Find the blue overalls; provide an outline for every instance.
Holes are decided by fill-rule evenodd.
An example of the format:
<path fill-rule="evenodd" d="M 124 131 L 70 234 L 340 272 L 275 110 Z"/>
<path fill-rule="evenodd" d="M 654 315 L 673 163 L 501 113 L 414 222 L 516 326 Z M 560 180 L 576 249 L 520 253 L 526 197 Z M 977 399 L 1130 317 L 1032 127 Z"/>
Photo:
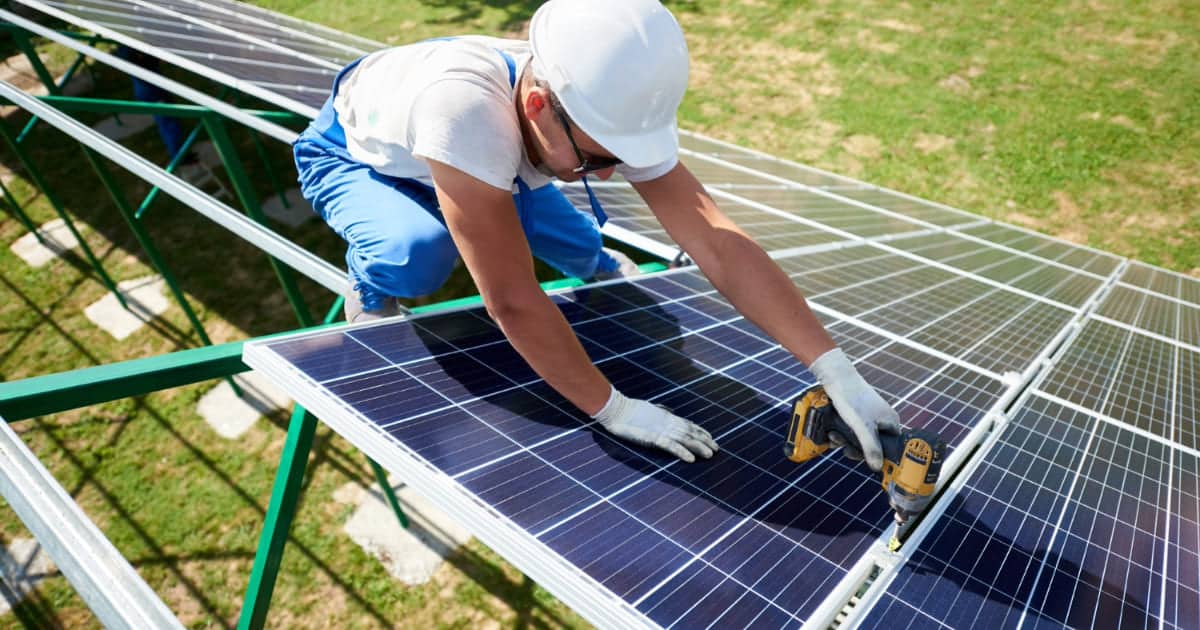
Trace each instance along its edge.
<path fill-rule="evenodd" d="M 433 188 L 416 180 L 386 176 L 353 159 L 347 150 L 344 131 L 338 122 L 332 102 L 341 78 L 359 63 L 359 59 L 341 70 L 334 81 L 332 93 L 314 121 L 303 131 L 293 146 L 302 194 L 328 225 L 348 243 L 346 258 L 351 285 L 359 294 L 365 311 L 377 310 L 387 296 L 414 297 L 432 293 L 447 280 L 459 255 L 447 229 Z M 588 278 L 597 273 L 614 271 L 619 264 L 603 250 L 597 218 L 604 214 L 593 202 L 594 216 L 578 211 L 553 184 L 531 190 L 517 177 L 518 193 L 513 196 L 519 219 L 533 254 L 568 277 Z M 515 60 L 500 50 L 509 70 L 510 85 L 515 86 Z"/>

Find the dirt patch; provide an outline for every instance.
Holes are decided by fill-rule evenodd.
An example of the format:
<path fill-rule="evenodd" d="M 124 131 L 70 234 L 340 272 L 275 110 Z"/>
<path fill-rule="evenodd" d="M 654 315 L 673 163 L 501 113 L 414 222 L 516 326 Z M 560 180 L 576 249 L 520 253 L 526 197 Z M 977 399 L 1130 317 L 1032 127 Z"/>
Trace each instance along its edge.
<path fill-rule="evenodd" d="M 882 144 L 880 140 L 873 136 L 861 134 L 856 134 L 848 137 L 841 144 L 842 148 L 848 153 L 856 157 L 868 159 L 874 159 L 879 157 L 882 153 Z"/>
<path fill-rule="evenodd" d="M 1032 229 L 1041 229 L 1044 222 L 1037 218 L 1018 212 L 1010 212 L 1003 215 L 1003 220 L 1015 224 Z"/>
<path fill-rule="evenodd" d="M 1108 122 L 1139 133 L 1144 133 L 1145 131 L 1142 127 L 1138 126 L 1133 120 L 1124 115 L 1117 115 L 1109 118 Z"/>
<path fill-rule="evenodd" d="M 1186 222 L 1186 217 L 1161 212 L 1131 214 L 1122 220 L 1120 224 L 1122 228 L 1135 228 L 1156 232 L 1180 229 Z"/>
<path fill-rule="evenodd" d="M 894 54 L 899 50 L 899 45 L 895 43 L 882 40 L 874 30 L 868 29 L 862 29 L 856 33 L 852 47 L 844 40 L 837 42 L 843 46 L 869 50 L 885 54 Z"/>
<path fill-rule="evenodd" d="M 803 146 L 798 155 L 801 159 L 809 161 L 816 161 L 834 145 L 841 132 L 841 126 L 833 122 L 822 120 L 818 120 L 804 127 Z"/>
<path fill-rule="evenodd" d="M 872 21 L 871 24 L 890 30 L 907 33 L 919 33 L 923 32 L 923 27 L 918 24 L 911 24 L 897 20 L 891 19 Z"/>
<path fill-rule="evenodd" d="M 162 593 L 164 602 L 185 626 L 191 627 L 208 620 L 208 613 L 202 609 L 199 603 L 185 585 L 178 582 Z"/>
<path fill-rule="evenodd" d="M 1081 24 L 1077 22 L 1060 30 L 1057 37 L 1058 41 L 1076 43 L 1069 49 L 1065 48 L 1058 53 L 1066 60 L 1075 62 L 1084 61 L 1102 62 L 1105 60 L 1085 50 L 1093 46 L 1109 50 L 1119 47 L 1128 51 L 1124 57 L 1127 62 L 1145 68 L 1153 68 L 1161 64 L 1173 48 L 1183 40 L 1178 33 L 1168 30 L 1156 30 L 1147 32 L 1141 37 L 1130 27 L 1115 33 L 1105 30 L 1101 22 L 1092 22 Z"/>
<path fill-rule="evenodd" d="M 1054 217 L 1054 223 L 1065 226 L 1056 232 L 1056 236 L 1075 243 L 1086 243 L 1088 239 L 1088 232 L 1080 220 L 1081 210 L 1068 193 L 1061 191 L 1056 191 L 1051 195 L 1057 206 L 1057 211 Z"/>
<path fill-rule="evenodd" d="M 969 93 L 971 89 L 971 85 L 968 79 L 959 74 L 952 74 L 938 82 L 938 86 L 956 94 L 963 95 Z"/>
<path fill-rule="evenodd" d="M 934 134 L 918 133 L 914 141 L 913 146 L 924 154 L 929 154 L 953 147 L 955 143 L 955 139 L 938 134 Z"/>

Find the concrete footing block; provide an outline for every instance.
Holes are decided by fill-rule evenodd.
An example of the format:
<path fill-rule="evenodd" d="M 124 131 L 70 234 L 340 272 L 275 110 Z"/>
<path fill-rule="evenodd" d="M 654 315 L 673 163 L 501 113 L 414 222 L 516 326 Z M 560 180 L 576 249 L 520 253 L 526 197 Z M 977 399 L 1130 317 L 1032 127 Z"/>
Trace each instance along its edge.
<path fill-rule="evenodd" d="M 18 239 L 10 248 L 14 253 L 32 267 L 38 268 L 59 257 L 63 252 L 79 246 L 78 241 L 62 219 L 56 219 L 39 226 L 36 235 L 32 233 L 27 234 Z M 41 235 L 41 242 L 36 236 Z"/>
<path fill-rule="evenodd" d="M 269 217 L 293 228 L 298 227 L 304 223 L 317 217 L 309 202 L 303 198 L 298 187 L 286 191 L 284 196 L 288 202 L 286 207 L 278 195 L 274 194 L 266 198 L 262 206 L 264 213 Z"/>
<path fill-rule="evenodd" d="M 242 435 L 263 415 L 290 406 L 291 400 L 287 394 L 272 384 L 269 380 L 254 372 L 235 375 L 231 377 L 242 391 L 242 397 L 238 397 L 229 382 L 224 380 L 202 397 L 196 410 L 220 436 L 234 440 Z"/>
<path fill-rule="evenodd" d="M 165 282 L 161 276 L 153 275 L 118 283 L 118 289 L 128 304 L 129 310 L 123 308 L 112 293 L 106 293 L 102 299 L 88 306 L 85 310 L 86 316 L 116 339 L 121 341 L 139 329 L 147 322 L 164 313 L 169 308 L 169 301 L 164 294 Z"/>
<path fill-rule="evenodd" d="M 36 540 L 24 538 L 14 538 L 6 548 L 0 549 L 0 602 L 0 614 L 7 613 L 31 592 L 39 581 L 58 573 L 55 565 Z"/>
<path fill-rule="evenodd" d="M 153 117 L 149 115 L 139 114 L 124 114 L 118 117 L 109 117 L 102 120 L 93 125 L 93 129 L 110 139 L 116 141 L 120 141 L 137 134 L 145 130 L 154 124 Z"/>
<path fill-rule="evenodd" d="M 367 490 L 353 483 L 342 487 L 333 495 L 336 501 L 356 505 L 356 509 L 343 528 L 347 535 L 370 555 L 379 560 L 393 577 L 408 585 L 422 584 L 428 581 L 442 564 L 450 553 L 470 540 L 470 533 L 410 488 L 402 484 L 394 486 L 394 491 L 410 523 L 409 529 L 402 528 L 378 485 Z"/>

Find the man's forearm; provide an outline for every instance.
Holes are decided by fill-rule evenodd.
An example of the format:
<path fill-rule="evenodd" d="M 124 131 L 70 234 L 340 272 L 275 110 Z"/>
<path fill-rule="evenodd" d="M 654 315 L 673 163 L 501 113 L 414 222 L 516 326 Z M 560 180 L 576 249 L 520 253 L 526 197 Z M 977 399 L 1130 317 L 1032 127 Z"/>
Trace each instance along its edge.
<path fill-rule="evenodd" d="M 836 345 L 812 312 L 802 294 L 777 264 L 751 239 L 739 231 L 723 231 L 721 240 L 715 251 L 713 260 L 696 262 L 718 291 L 748 319 L 775 339 L 807 366 Z"/>
<path fill-rule="evenodd" d="M 574 405 L 589 415 L 593 415 L 605 405 L 611 392 L 611 386 L 586 353 L 574 332 L 560 312 L 544 295 L 517 306 L 506 309 L 497 309 L 492 315 L 516 350 L 543 379 Z"/>

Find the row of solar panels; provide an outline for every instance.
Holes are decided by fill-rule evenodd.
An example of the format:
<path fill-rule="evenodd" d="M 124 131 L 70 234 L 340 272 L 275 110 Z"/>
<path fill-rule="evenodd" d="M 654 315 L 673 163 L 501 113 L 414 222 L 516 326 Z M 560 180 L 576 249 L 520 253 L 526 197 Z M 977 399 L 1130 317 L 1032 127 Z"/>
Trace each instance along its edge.
<path fill-rule="evenodd" d="M 881 575 L 871 624 L 906 619 L 957 626 L 1028 619 L 1074 625 L 1119 619 L 1123 625 L 1185 625 L 1198 617 L 1195 403 L 1199 285 L 1189 278 L 974 217 L 966 213 L 686 133 L 682 157 L 730 214 L 773 254 L 811 299 L 837 340 L 909 423 L 941 431 L 957 451 L 1034 378 L 1018 405 L 917 537 L 907 563 Z M 743 319 L 693 270 L 587 290 L 554 297 L 603 371 L 628 393 L 662 402 L 711 429 L 724 453 L 710 464 L 687 466 L 607 438 L 534 376 L 480 311 L 290 339 L 248 349 L 246 359 L 288 385 L 292 394 L 342 433 L 475 527 L 478 535 L 596 622 L 607 623 L 796 625 L 811 618 L 826 597 L 867 555 L 890 519 L 875 479 L 836 457 L 798 468 L 777 455 L 789 399 L 813 377 Z M 21 2 L 119 38 L 305 114 L 321 103 L 336 68 L 379 45 L 234 2 Z M 664 248 L 674 247 L 628 186 L 599 187 L 614 225 Z"/>

